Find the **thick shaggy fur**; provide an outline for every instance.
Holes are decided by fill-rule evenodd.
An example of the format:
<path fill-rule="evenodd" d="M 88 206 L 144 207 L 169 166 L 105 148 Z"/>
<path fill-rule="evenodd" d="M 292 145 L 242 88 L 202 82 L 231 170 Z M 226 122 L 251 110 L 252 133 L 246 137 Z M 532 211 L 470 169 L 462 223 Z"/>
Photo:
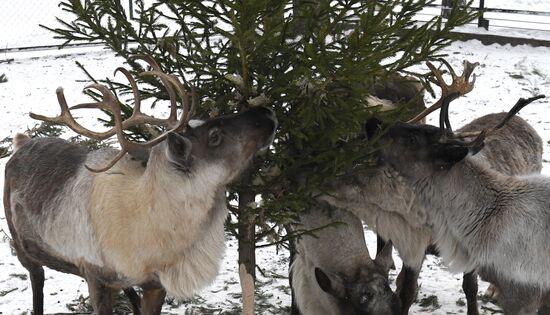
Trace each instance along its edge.
<path fill-rule="evenodd" d="M 276 126 L 276 121 L 272 112 L 264 108 L 256 108 L 238 115 L 216 118 L 188 130 L 182 135 L 170 134 L 167 139 L 151 149 L 147 164 L 128 155 L 107 172 L 91 173 L 84 166 L 98 167 L 114 156 L 118 150 L 105 149 L 89 152 L 81 147 L 56 138 L 26 139 L 22 136 L 16 137 L 16 152 L 7 164 L 4 197 L 6 215 L 19 259 L 30 272 L 34 293 L 41 290 L 41 285 L 34 287 L 33 273 L 43 281 L 42 265 L 61 271 L 84 276 L 95 290 L 90 290 L 96 313 L 109 312 L 109 294 L 103 294 L 104 288 L 119 289 L 139 284 L 154 290 L 165 288 L 168 293 L 178 297 L 188 297 L 215 279 L 224 251 L 223 226 L 227 213 L 224 187 L 245 169 L 257 151 L 271 143 Z M 41 314 L 41 309 L 36 310 L 36 305 L 41 303 L 41 298 L 35 298 L 35 312 Z M 164 295 L 155 293 L 162 301 Z"/>
<path fill-rule="evenodd" d="M 357 174 L 335 184 L 334 192 L 321 198 L 333 205 L 352 212 L 385 239 L 392 241 L 399 253 L 405 265 L 417 275 L 420 271 L 426 250 L 432 242 L 432 232 L 431 225 L 427 220 L 427 211 L 410 185 L 394 171 L 390 168 L 384 167 L 367 174 Z M 498 132 L 487 139 L 484 148 L 474 158 L 495 170 L 509 175 L 539 173 L 542 167 L 542 139 L 530 125 L 519 117 L 514 117 L 509 123 Z M 474 131 L 493 126 L 503 118 L 505 113 L 487 115 L 477 119 L 460 129 L 460 131 Z M 326 249 L 334 255 L 337 249 L 328 243 Z M 296 293 L 296 300 L 301 300 L 301 296 Z"/>
<path fill-rule="evenodd" d="M 501 289 L 501 304 L 506 314 L 535 314 L 542 299 L 550 288 L 550 278 L 544 275 L 550 263 L 550 256 L 545 249 L 550 235 L 548 224 L 550 220 L 550 178 L 540 175 L 509 176 L 490 168 L 483 157 L 467 156 L 462 160 L 464 148 L 439 146 L 431 146 L 438 137 L 438 129 L 426 127 L 422 129 L 412 127 L 395 127 L 390 130 L 390 135 L 395 141 L 381 153 L 386 161 L 400 172 L 418 196 L 420 202 L 428 211 L 427 221 L 433 226 L 435 242 L 444 261 L 455 271 L 478 271 L 481 276 L 494 283 Z M 401 146 L 398 138 L 407 134 L 418 135 L 424 144 L 414 151 Z M 406 169 L 399 166 L 403 158 L 413 158 L 415 165 Z M 441 163 L 436 150 L 448 150 L 442 157 L 449 166 L 433 167 Z"/>
<path fill-rule="evenodd" d="M 309 230 L 323 228 L 315 233 L 315 237 L 309 236 L 302 237 L 297 243 L 297 255 L 291 266 L 292 283 L 298 308 L 303 315 L 323 314 L 347 315 L 372 314 L 400 314 L 399 301 L 389 287 L 385 274 L 389 267 L 387 261 L 371 260 L 365 241 L 362 223 L 352 214 L 339 209 L 327 207 L 326 209 L 316 208 L 312 209 L 307 213 L 301 215 L 302 228 Z M 316 267 L 320 269 L 331 277 L 334 286 L 343 285 L 345 289 L 341 288 L 341 296 L 336 292 L 328 292 L 320 287 L 315 271 Z M 358 305 L 356 291 L 363 292 L 369 292 L 368 307 L 361 308 L 352 306 Z M 328 251 L 324 248 L 330 244 L 334 251 Z M 349 296 L 345 300 L 342 296 Z"/>
<path fill-rule="evenodd" d="M 60 257 L 82 269 L 88 265 L 109 270 L 121 275 L 120 286 L 140 284 L 158 279 L 171 295 L 186 297 L 212 281 L 217 273 L 224 250 L 223 224 L 227 214 L 224 191 L 216 181 L 227 176 L 217 168 L 194 172 L 193 176 L 185 179 L 189 184 L 172 185 L 181 181 L 181 175 L 160 156 L 163 145 L 152 151 L 148 169 L 136 167 L 139 162 L 125 159 L 108 172 L 91 176 L 85 168 L 81 168 L 67 180 L 56 197 L 48 200 L 39 213 L 21 213 L 13 210 L 13 221 L 17 230 L 28 229 L 28 223 L 33 224 L 37 238 L 47 245 L 52 256 Z M 112 155 L 113 150 L 101 150 L 89 155 L 85 162 L 92 165 Z M 15 192 L 10 195 L 10 205 L 23 205 L 26 201 Z M 56 145 L 57 139 L 47 145 Z M 196 209 L 211 209 L 207 211 L 196 211 Z M 185 221 L 185 228 L 178 227 Z M 167 209 L 160 214 L 158 209 Z M 181 240 L 195 240 L 185 243 Z M 180 256 L 185 252 L 185 260 Z"/>
<path fill-rule="evenodd" d="M 427 178 L 416 180 L 413 186 L 419 195 L 421 202 L 435 210 L 428 217 L 434 228 L 434 239 L 445 262 L 455 271 L 477 270 L 482 276 L 495 283 L 503 292 L 504 302 L 502 306 L 507 314 L 533 314 L 538 308 L 539 301 L 550 288 L 550 278 L 545 276 L 545 270 L 550 264 L 550 256 L 545 249 L 550 237 L 548 226 L 550 219 L 550 179 L 539 175 L 519 177 L 506 176 L 486 168 L 485 164 L 468 157 L 465 161 L 456 165 L 448 172 L 435 174 Z M 520 287 L 524 287 L 523 292 L 517 292 Z"/>

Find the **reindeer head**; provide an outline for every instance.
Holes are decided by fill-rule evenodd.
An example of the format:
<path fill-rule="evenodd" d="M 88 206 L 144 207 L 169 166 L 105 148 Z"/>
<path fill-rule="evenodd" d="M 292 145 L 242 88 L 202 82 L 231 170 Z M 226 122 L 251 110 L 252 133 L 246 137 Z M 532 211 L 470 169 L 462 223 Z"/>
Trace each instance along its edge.
<path fill-rule="evenodd" d="M 391 126 L 382 139 L 384 143 L 382 148 L 379 153 L 379 158 L 382 163 L 387 163 L 405 177 L 418 179 L 431 176 L 435 172 L 439 170 L 447 170 L 466 156 L 472 147 L 469 147 L 465 144 L 449 142 L 441 142 L 441 133 L 439 128 L 428 125 L 416 125 L 400 122 L 398 122 Z M 380 129 L 381 122 L 375 119 L 368 120 L 366 126 L 368 136 L 373 137 Z"/>
<path fill-rule="evenodd" d="M 438 171 L 447 170 L 466 157 L 468 153 L 475 154 L 483 147 L 485 137 L 499 129 L 525 106 L 537 99 L 543 98 L 545 96 L 538 96 L 527 99 L 520 99 L 503 120 L 495 126 L 479 132 L 453 133 L 450 123 L 448 112 L 450 102 L 459 96 L 467 93 L 472 90 L 475 79 L 469 83 L 469 77 L 475 65 L 466 62 L 463 76 L 457 77 L 452 69 L 448 66 L 453 78 L 453 82 L 450 86 L 445 84 L 439 71 L 433 65 L 428 64 L 442 89 L 442 96 L 435 106 L 429 107 L 435 109 L 440 107 L 440 128 L 428 125 L 413 125 L 417 118 L 406 123 L 398 122 L 391 126 L 381 139 L 385 144 L 379 154 L 380 161 L 387 163 L 395 169 L 406 178 L 415 180 L 431 176 Z M 366 126 L 367 137 L 372 138 L 382 131 L 382 122 L 374 118 L 367 121 Z M 471 141 L 463 140 L 466 138 L 475 138 Z"/>
<path fill-rule="evenodd" d="M 250 109 L 242 113 L 210 119 L 193 128 L 187 128 L 185 132 L 168 134 L 165 153 L 167 158 L 175 169 L 191 175 L 196 169 L 216 168 L 218 172 L 217 176 L 225 178 L 223 185 L 234 179 L 248 164 L 256 152 L 267 147 L 272 142 L 277 123 L 274 113 L 269 109 L 262 107 Z"/>
<path fill-rule="evenodd" d="M 342 274 L 328 273 L 319 268 L 315 268 L 315 279 L 322 290 L 332 296 L 336 299 L 342 314 L 357 315 L 373 315 L 377 314 L 386 315 L 396 315 L 402 313 L 399 299 L 390 288 L 387 276 L 388 271 L 392 263 L 391 259 L 386 259 L 392 255 L 387 255 L 387 251 L 391 251 L 392 247 L 390 242 L 388 242 L 378 257 L 371 263 L 367 263 L 357 268 L 356 272 L 349 276 Z"/>
<path fill-rule="evenodd" d="M 464 61 L 464 70 L 462 75 L 458 76 L 449 63 L 442 59 L 440 61 L 447 67 L 452 78 L 452 82 L 449 86 L 443 78 L 443 73 L 428 61 L 427 65 L 436 79 L 436 83 L 441 89 L 441 98 L 417 116 L 406 123 L 398 122 L 390 128 L 381 141 L 389 144 L 379 153 L 379 158 L 392 166 L 403 175 L 407 176 L 426 177 L 431 175 L 434 170 L 447 168 L 466 156 L 469 150 L 454 143 L 448 143 L 439 140 L 444 138 L 445 131 L 444 126 L 451 132 L 448 115 L 444 114 L 448 111 L 448 106 L 451 101 L 459 96 L 469 93 L 474 88 L 475 74 L 470 82 L 470 77 L 478 64 Z M 440 119 L 441 127 L 437 128 L 432 126 L 413 124 L 423 120 L 430 112 L 442 107 Z M 370 119 L 366 124 L 366 130 L 368 138 L 372 138 L 381 131 L 382 122 L 376 119 Z"/>

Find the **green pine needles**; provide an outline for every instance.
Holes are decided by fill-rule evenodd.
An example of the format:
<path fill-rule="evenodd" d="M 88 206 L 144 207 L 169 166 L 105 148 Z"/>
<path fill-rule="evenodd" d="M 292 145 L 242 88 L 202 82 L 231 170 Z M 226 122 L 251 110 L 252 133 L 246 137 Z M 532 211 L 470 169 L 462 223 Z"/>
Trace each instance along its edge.
<path fill-rule="evenodd" d="M 308 208 L 315 193 L 321 192 L 326 184 L 336 177 L 368 168 L 370 155 L 376 147 L 361 139 L 362 127 L 367 118 L 377 112 L 378 108 L 368 107 L 366 97 L 372 92 L 373 82 L 392 73 L 407 73 L 409 67 L 441 56 L 441 50 L 457 38 L 452 29 L 476 19 L 477 13 L 466 7 L 454 7 L 446 20 L 436 17 L 424 23 L 415 22 L 415 15 L 432 2 L 427 0 L 378 1 L 278 0 L 228 0 L 212 1 L 186 0 L 133 1 L 133 20 L 118 0 L 83 1 L 69 0 L 61 2 L 61 9 L 74 13 L 74 21 L 60 21 L 61 27 L 48 28 L 67 43 L 102 42 L 119 55 L 126 58 L 134 73 L 141 71 L 140 65 L 129 59 L 132 54 L 149 54 L 157 60 L 165 72 L 176 74 L 187 84 L 195 87 L 200 97 L 199 118 L 230 113 L 259 104 L 271 107 L 276 111 L 280 125 L 274 144 L 267 154 L 257 161 L 254 170 L 229 191 L 228 204 L 235 215 L 229 220 L 228 229 L 238 236 L 260 245 L 283 244 L 296 233 L 307 233 L 299 230 L 288 234 L 286 227 L 297 220 L 297 213 Z M 262 203 L 256 207 L 241 203 L 238 207 L 232 200 L 239 201 L 244 192 L 249 196 L 261 195 Z M 142 97 L 169 98 L 156 81 L 149 80 L 158 89 L 145 91 Z M 126 82 L 108 82 L 112 88 L 121 92 L 129 92 Z M 254 235 L 239 233 L 243 226 L 234 223 L 247 219 L 245 226 L 253 226 Z M 412 113 L 395 112 L 392 119 Z M 417 75 L 424 82 L 426 77 Z"/>

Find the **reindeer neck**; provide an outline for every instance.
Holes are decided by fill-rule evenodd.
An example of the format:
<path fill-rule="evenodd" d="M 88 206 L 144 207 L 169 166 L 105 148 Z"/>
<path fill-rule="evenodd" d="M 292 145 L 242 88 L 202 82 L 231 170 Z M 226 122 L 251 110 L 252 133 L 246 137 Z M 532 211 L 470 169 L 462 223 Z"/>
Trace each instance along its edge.
<path fill-rule="evenodd" d="M 472 224 L 479 222 L 487 215 L 486 211 L 491 211 L 492 206 L 502 194 L 499 193 L 501 185 L 495 173 L 479 162 L 468 158 L 463 161 L 455 165 L 449 170 L 445 171 L 441 171 L 428 178 L 419 181 L 415 183 L 414 187 L 427 209 L 431 209 L 431 213 L 438 212 L 444 215 L 445 219 L 449 225 L 458 228 L 475 227 Z"/>
<path fill-rule="evenodd" d="M 209 240 L 214 237 L 223 238 L 223 223 L 227 214 L 223 185 L 217 185 L 210 172 L 210 177 L 203 174 L 183 174 L 169 164 L 160 152 L 152 150 L 146 170 L 141 174 L 105 175 L 99 176 L 111 176 L 109 181 L 103 179 L 102 185 L 96 185 L 92 206 L 92 218 L 95 232 L 98 237 L 107 264 L 131 278 L 137 279 L 145 274 L 150 274 L 147 270 L 135 269 L 131 261 L 142 261 L 141 266 L 149 266 L 152 270 L 161 266 L 173 266 L 178 260 L 179 254 L 198 244 L 202 240 Z M 110 194 L 105 190 L 113 190 L 114 184 L 118 187 L 120 194 Z M 124 235 L 124 237 L 112 237 L 112 235 Z"/>
<path fill-rule="evenodd" d="M 166 159 L 160 149 L 154 150 L 151 154 L 147 167 L 138 184 L 138 191 L 148 192 L 142 195 L 141 199 L 147 199 L 143 202 L 149 205 L 151 212 L 160 211 L 164 213 L 170 213 L 179 214 L 183 211 L 193 211 L 196 209 L 211 209 L 217 193 L 223 188 L 221 183 L 219 183 L 215 169 L 206 171 L 198 169 L 188 173 L 180 170 Z"/>
<path fill-rule="evenodd" d="M 484 236 L 490 235 L 491 224 L 485 224 L 486 220 L 490 220 L 496 212 L 500 211 L 499 204 L 503 199 L 507 199 L 507 190 L 503 186 L 507 181 L 513 181 L 514 179 L 491 170 L 482 162 L 467 158 L 449 170 L 440 172 L 430 177 L 417 181 L 413 186 L 419 197 L 422 204 L 426 207 L 428 215 L 428 222 L 432 225 L 434 241 L 441 250 L 441 255 L 454 271 L 470 271 L 473 267 L 471 258 L 474 254 L 470 252 L 473 244 L 482 244 L 492 242 Z"/>

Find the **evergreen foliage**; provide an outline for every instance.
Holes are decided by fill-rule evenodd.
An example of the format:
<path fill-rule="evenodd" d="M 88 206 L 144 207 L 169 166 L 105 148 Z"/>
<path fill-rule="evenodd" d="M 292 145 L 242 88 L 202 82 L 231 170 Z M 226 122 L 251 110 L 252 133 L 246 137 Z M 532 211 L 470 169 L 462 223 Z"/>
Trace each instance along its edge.
<path fill-rule="evenodd" d="M 127 60 L 134 74 L 144 69 L 130 58 L 135 54 L 149 54 L 157 60 L 165 72 L 177 74 L 188 86 L 194 85 L 200 97 L 199 118 L 236 112 L 246 107 L 263 104 L 276 110 L 280 125 L 274 144 L 264 157 L 256 163 L 256 170 L 231 189 L 229 200 L 237 200 L 243 192 L 262 196 L 262 204 L 257 208 L 243 204 L 238 207 L 228 201 L 235 215 L 228 226 L 233 233 L 238 234 L 235 222 L 245 216 L 256 226 L 256 242 L 283 244 L 287 237 L 284 227 L 295 221 L 299 212 L 309 207 L 314 193 L 321 192 L 334 177 L 368 168 L 370 155 L 376 147 L 358 136 L 366 119 L 379 109 L 367 106 L 366 97 L 372 91 L 373 81 L 382 79 L 390 73 L 408 74 L 409 67 L 441 56 L 441 50 L 455 39 L 451 29 L 475 19 L 476 14 L 467 7 L 454 7 L 445 20 L 437 16 L 425 23 L 415 23 L 413 16 L 434 1 L 428 0 L 376 1 L 340 0 L 231 0 L 209 1 L 187 0 L 134 1 L 134 20 L 130 18 L 118 0 L 102 0 L 94 1 L 66 0 L 60 3 L 61 8 L 74 14 L 74 21 L 59 21 L 61 26 L 50 29 L 67 43 L 101 42 Z M 143 97 L 168 99 L 167 94 L 156 80 L 141 78 L 154 87 L 145 91 Z M 107 81 L 118 92 L 127 93 L 130 87 L 124 82 Z M 386 119 L 394 119 L 411 114 L 412 109 L 385 114 Z M 426 75 L 413 74 L 426 82 Z"/>

